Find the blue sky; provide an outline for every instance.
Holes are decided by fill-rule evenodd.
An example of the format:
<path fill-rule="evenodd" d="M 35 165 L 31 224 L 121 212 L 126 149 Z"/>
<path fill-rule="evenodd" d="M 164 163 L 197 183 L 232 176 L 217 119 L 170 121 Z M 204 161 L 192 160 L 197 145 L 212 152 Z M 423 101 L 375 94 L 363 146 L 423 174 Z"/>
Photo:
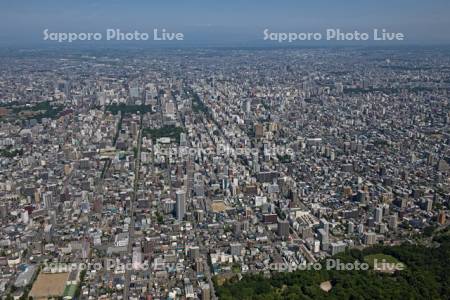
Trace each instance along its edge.
<path fill-rule="evenodd" d="M 391 31 L 404 32 L 410 43 L 428 44 L 441 43 L 448 44 L 450 40 L 450 1 L 446 0 L 371 0 L 317 0 L 313 1 L 291 0 L 272 1 L 258 0 L 139 0 L 135 1 L 115 0 L 39 0 L 16 0 L 12 1 L 0 0 L 0 43 L 5 44 L 42 42 L 42 32 L 45 28 L 57 32 L 90 32 L 103 31 L 107 28 L 119 28 L 124 31 L 131 30 L 150 31 L 154 28 L 164 28 L 185 33 L 186 40 L 205 43 L 217 41 L 240 42 L 261 39 L 263 29 L 268 28 L 272 31 L 302 32 L 309 31 L 322 31 L 326 28 L 341 28 L 345 30 L 354 30 L 367 31 L 376 28 L 385 28 Z"/>

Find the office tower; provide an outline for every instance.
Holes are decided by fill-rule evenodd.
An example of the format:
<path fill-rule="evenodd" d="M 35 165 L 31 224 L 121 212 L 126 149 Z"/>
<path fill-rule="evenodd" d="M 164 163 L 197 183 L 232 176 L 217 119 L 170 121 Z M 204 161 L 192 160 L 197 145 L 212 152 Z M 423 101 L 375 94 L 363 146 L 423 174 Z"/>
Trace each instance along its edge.
<path fill-rule="evenodd" d="M 382 222 L 383 210 L 381 207 L 377 207 L 375 210 L 375 222 L 379 224 L 380 223 Z"/>
<path fill-rule="evenodd" d="M 234 237 L 239 237 L 241 234 L 241 223 L 239 221 L 235 221 L 237 222 L 233 223 L 233 234 L 236 236 Z"/>
<path fill-rule="evenodd" d="M 186 210 L 186 201 L 185 192 L 181 190 L 177 190 L 176 193 L 176 218 L 177 220 L 182 221 L 184 218 Z"/>
<path fill-rule="evenodd" d="M 205 194 L 204 189 L 204 185 L 202 184 L 195 184 L 194 187 L 194 195 L 197 196 L 203 197 Z"/>
<path fill-rule="evenodd" d="M 44 205 L 46 209 L 49 209 L 53 207 L 53 193 L 52 191 L 48 191 L 43 194 L 43 199 Z"/>
<path fill-rule="evenodd" d="M 358 234 L 362 234 L 364 231 L 364 225 L 362 224 L 358 224 L 357 229 Z"/>
<path fill-rule="evenodd" d="M 353 234 L 354 232 L 354 223 L 352 222 L 348 222 L 347 227 L 347 233 L 349 234 Z"/>
<path fill-rule="evenodd" d="M 44 227 L 44 239 L 46 242 L 50 242 L 52 240 L 53 236 L 53 225 L 49 224 Z"/>
<path fill-rule="evenodd" d="M 244 220 L 242 223 L 242 227 L 243 231 L 244 231 L 248 232 L 250 228 L 250 224 L 249 220 Z"/>
<path fill-rule="evenodd" d="M 277 233 L 280 237 L 285 238 L 287 238 L 289 235 L 289 222 L 286 220 L 281 220 L 283 221 L 279 221 L 277 227 Z"/>
<path fill-rule="evenodd" d="M 6 219 L 8 216 L 8 208 L 7 203 L 1 203 L 0 206 L 0 215 L 2 220 L 6 220 Z"/>
<path fill-rule="evenodd" d="M 186 133 L 182 133 L 184 132 L 180 133 L 180 146 L 187 146 L 187 137 Z"/>
<path fill-rule="evenodd" d="M 384 204 L 380 207 L 382 208 L 383 216 L 386 216 L 390 214 L 390 208 L 388 204 Z"/>
<path fill-rule="evenodd" d="M 321 243 L 322 249 L 322 250 L 327 251 L 329 247 L 329 240 L 328 233 L 324 230 L 326 229 L 320 228 L 318 231 L 319 239 Z"/>
<path fill-rule="evenodd" d="M 376 242 L 376 234 L 373 232 L 365 232 L 363 236 L 363 241 L 365 245 L 374 245 Z"/>
<path fill-rule="evenodd" d="M 320 220 L 320 227 L 323 228 L 326 233 L 329 234 L 329 223 L 326 219 L 322 218 Z"/>
<path fill-rule="evenodd" d="M 202 293 L 202 298 L 200 299 L 205 300 L 209 300 L 211 299 L 211 295 L 210 286 L 208 284 L 204 283 L 205 284 L 202 284 L 201 288 L 202 292 L 201 295 Z"/>
<path fill-rule="evenodd" d="M 174 212 L 176 204 L 176 201 L 173 200 L 169 198 L 161 200 L 162 207 L 165 214 L 170 214 Z"/>
<path fill-rule="evenodd" d="M 197 223 L 202 223 L 204 221 L 204 217 L 205 215 L 204 211 L 199 209 L 200 210 L 196 210 L 194 213 Z"/>
<path fill-rule="evenodd" d="M 199 273 L 201 273 L 205 271 L 205 267 L 204 267 L 205 265 L 203 259 L 200 257 L 199 257 L 195 259 L 195 271 Z"/>
<path fill-rule="evenodd" d="M 397 229 L 398 217 L 397 213 L 395 213 L 389 217 L 389 227 L 391 230 L 395 230 Z"/>
<path fill-rule="evenodd" d="M 428 211 L 431 211 L 432 209 L 433 204 L 433 200 L 431 199 L 424 199 L 420 204 L 421 209 Z"/>
<path fill-rule="evenodd" d="M 339 242 L 331 243 L 331 255 L 334 255 L 341 252 L 344 252 L 347 246 L 347 244 L 346 243 L 342 241 L 337 241 Z"/>

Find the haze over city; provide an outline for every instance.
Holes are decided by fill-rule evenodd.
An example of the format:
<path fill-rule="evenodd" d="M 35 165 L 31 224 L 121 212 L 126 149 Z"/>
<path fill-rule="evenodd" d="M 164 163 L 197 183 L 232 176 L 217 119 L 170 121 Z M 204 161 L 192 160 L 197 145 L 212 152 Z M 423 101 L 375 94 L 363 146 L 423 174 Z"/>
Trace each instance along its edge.
<path fill-rule="evenodd" d="M 0 1 L 0 45 L 6 46 L 49 45 L 42 40 L 42 31 L 47 28 L 56 32 L 90 32 L 103 31 L 109 28 L 118 28 L 124 31 L 150 31 L 154 28 L 165 28 L 169 30 L 183 32 L 186 36 L 185 42 L 176 46 L 263 46 L 268 44 L 262 42 L 262 31 L 268 27 L 271 31 L 292 32 L 313 32 L 322 31 L 328 28 L 338 28 L 348 31 L 371 31 L 376 28 L 405 33 L 407 40 L 402 44 L 447 44 L 450 39 L 449 26 L 450 3 L 444 0 L 426 1 L 412 0 L 386 1 L 358 1 L 354 0 L 342 1 L 323 0 L 319 1 L 235 1 L 207 1 L 203 0 L 185 1 L 176 0 L 164 1 L 51 1 Z M 316 42 L 311 45 L 332 45 L 337 43 Z M 298 43 L 296 45 L 309 45 L 312 43 Z M 146 43 L 138 43 L 140 47 Z"/>

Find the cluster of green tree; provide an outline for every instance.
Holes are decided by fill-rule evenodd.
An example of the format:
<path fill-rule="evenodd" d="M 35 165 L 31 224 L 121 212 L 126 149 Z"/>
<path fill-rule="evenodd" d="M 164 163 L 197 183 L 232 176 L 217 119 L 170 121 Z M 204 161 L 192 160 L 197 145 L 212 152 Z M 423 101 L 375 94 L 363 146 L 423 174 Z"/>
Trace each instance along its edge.
<path fill-rule="evenodd" d="M 277 157 L 281 163 L 290 163 L 291 161 L 291 156 L 287 154 L 283 155 L 277 155 Z"/>
<path fill-rule="evenodd" d="M 158 212 L 156 212 L 156 216 L 158 224 L 160 224 L 160 225 L 164 223 L 164 219 L 163 215 L 162 215 Z"/>
<path fill-rule="evenodd" d="M 52 119 L 58 117 L 61 112 L 64 108 L 60 105 L 53 105 L 48 101 L 44 101 L 30 106 L 18 104 L 17 102 L 5 104 L 1 106 L 5 108 L 10 109 L 13 114 L 13 116 L 18 117 L 19 113 L 27 111 L 37 112 L 35 114 L 31 114 L 27 115 L 25 119 L 35 119 L 40 122 L 44 118 Z"/>
<path fill-rule="evenodd" d="M 62 106 L 58 106 L 54 107 L 52 106 L 48 108 L 50 109 L 44 111 L 33 117 L 27 118 L 30 119 L 36 119 L 39 123 L 43 118 L 52 119 L 57 118 L 63 109 L 63 107 Z"/>
<path fill-rule="evenodd" d="M 429 248 L 424 246 L 412 245 L 403 245 L 391 247 L 380 246 L 361 250 L 352 250 L 339 254 L 335 257 L 344 262 L 364 261 L 364 256 L 379 254 L 389 255 L 406 264 L 406 269 L 391 274 L 378 272 L 370 269 L 365 271 L 359 270 L 350 271 L 334 270 L 328 270 L 324 267 L 319 270 L 301 270 L 293 272 L 275 272 L 268 278 L 261 275 L 246 275 L 240 280 L 234 277 L 225 281 L 222 285 L 218 284 L 218 279 L 214 278 L 217 293 L 220 299 L 340 299 L 449 299 L 450 291 L 450 277 L 448 273 L 450 266 L 450 236 L 447 231 L 433 240 L 441 244 L 437 247 Z M 328 292 L 322 291 L 319 284 L 325 281 L 331 281 L 332 289 Z"/>
<path fill-rule="evenodd" d="M 180 135 L 183 131 L 184 132 L 183 128 L 171 125 L 170 126 L 166 126 L 159 128 L 154 129 L 152 128 L 144 128 L 142 132 L 144 137 L 152 138 L 154 142 L 155 141 L 160 138 L 164 137 L 168 137 L 174 139 L 179 143 L 180 141 Z"/>
<path fill-rule="evenodd" d="M 367 88 L 345 88 L 343 93 L 356 94 L 372 92 L 381 92 L 387 94 L 391 94 L 400 93 L 403 89 L 397 88 L 375 88 L 371 87 Z M 425 92 L 429 91 L 427 92 L 433 91 L 433 88 L 429 87 L 413 87 L 411 88 L 404 88 L 404 90 L 414 93 Z M 435 88 L 438 89 L 442 89 L 440 88 Z"/>
<path fill-rule="evenodd" d="M 75 294 L 75 299 L 79 299 L 81 294 L 81 287 L 84 281 L 86 274 L 86 270 L 82 270 L 80 273 L 80 282 L 77 286 Z"/>
<path fill-rule="evenodd" d="M 113 103 L 115 104 L 107 105 L 105 109 L 110 112 L 114 115 L 117 115 L 121 110 L 122 114 L 136 114 L 138 113 L 142 114 L 146 113 L 151 112 L 151 107 L 147 105 L 138 105 L 121 103 L 119 104 Z"/>
<path fill-rule="evenodd" d="M 0 107 L 2 108 L 6 108 L 10 109 L 16 106 L 19 106 L 20 104 L 19 102 L 15 101 L 11 102 L 5 103 L 0 103 Z"/>
<path fill-rule="evenodd" d="M 397 88 L 379 88 L 369 87 L 367 88 L 344 88 L 344 93 L 352 94 L 356 94 L 372 92 L 381 92 L 387 94 L 391 94 L 398 93 L 401 91 Z"/>
<path fill-rule="evenodd" d="M 0 157 L 12 158 L 18 156 L 22 156 L 23 154 L 23 149 L 0 149 Z"/>
<path fill-rule="evenodd" d="M 262 106 L 263 106 L 265 110 L 269 110 L 270 112 L 270 108 L 271 109 L 269 104 L 262 100 L 261 102 L 260 102 Z"/>

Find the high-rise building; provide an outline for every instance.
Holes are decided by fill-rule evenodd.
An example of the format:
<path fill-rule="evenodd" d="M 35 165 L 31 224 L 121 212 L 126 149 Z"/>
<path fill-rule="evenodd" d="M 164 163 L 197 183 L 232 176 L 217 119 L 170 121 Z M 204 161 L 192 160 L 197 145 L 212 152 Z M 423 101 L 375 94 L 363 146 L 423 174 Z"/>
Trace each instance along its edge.
<path fill-rule="evenodd" d="M 0 215 L 2 220 L 6 220 L 6 219 L 8 216 L 8 208 L 7 203 L 1 203 L 0 206 Z"/>
<path fill-rule="evenodd" d="M 320 221 L 320 228 L 323 228 L 327 235 L 328 233 L 329 235 L 329 223 L 325 218 L 321 218 Z"/>
<path fill-rule="evenodd" d="M 201 287 L 202 293 L 201 292 L 202 296 L 202 298 L 200 299 L 205 300 L 209 300 L 211 299 L 211 295 L 210 286 L 208 284 L 204 283 Z"/>
<path fill-rule="evenodd" d="M 176 219 L 180 221 L 182 221 L 184 218 L 186 211 L 186 196 L 184 191 L 182 190 L 177 190 L 176 193 Z"/>
<path fill-rule="evenodd" d="M 320 228 L 319 230 L 318 228 L 318 233 L 321 244 L 322 250 L 327 251 L 329 248 L 329 238 L 328 234 L 325 230 L 324 228 Z"/>
<path fill-rule="evenodd" d="M 196 210 L 194 214 L 197 222 L 200 223 L 201 223 L 205 220 L 204 219 L 205 214 L 203 210 L 199 209 L 200 210 Z"/>
<path fill-rule="evenodd" d="M 286 220 L 281 220 L 283 221 L 279 221 L 277 227 L 277 233 L 280 237 L 287 238 L 289 235 L 289 222 Z"/>
<path fill-rule="evenodd" d="M 375 210 L 375 222 L 379 224 L 380 223 L 382 223 L 383 211 L 384 210 L 380 207 L 377 207 Z"/>
<path fill-rule="evenodd" d="M 180 133 L 180 146 L 187 146 L 187 137 L 186 133 L 182 133 L 184 132 Z"/>
<path fill-rule="evenodd" d="M 53 207 L 53 193 L 52 191 L 48 191 L 43 194 L 43 199 L 44 205 L 46 209 L 49 209 Z"/>
<path fill-rule="evenodd" d="M 362 234 L 364 231 L 364 225 L 362 224 L 358 224 L 357 229 L 358 234 Z"/>
<path fill-rule="evenodd" d="M 347 227 L 347 233 L 349 234 L 353 234 L 354 232 L 354 223 L 352 222 L 348 222 Z"/>
<path fill-rule="evenodd" d="M 164 212 L 164 213 L 169 214 L 169 213 L 172 214 L 174 212 L 176 204 L 176 201 L 173 200 L 169 198 L 161 200 L 162 208 Z"/>
<path fill-rule="evenodd" d="M 235 221 L 237 222 L 233 223 L 233 234 L 237 237 L 239 237 L 241 234 L 241 223 L 239 221 Z"/>
<path fill-rule="evenodd" d="M 195 259 L 195 268 L 196 272 L 199 272 L 200 273 L 205 271 L 205 267 L 204 267 L 205 265 L 203 259 L 200 257 L 199 257 Z"/>
<path fill-rule="evenodd" d="M 334 255 L 338 253 L 346 251 L 345 250 L 347 245 L 346 243 L 342 241 L 337 241 L 339 242 L 331 243 L 331 255 Z"/>
<path fill-rule="evenodd" d="M 420 206 L 423 210 L 430 211 L 432 210 L 433 202 L 433 200 L 431 199 L 424 199 L 420 204 Z"/>
<path fill-rule="evenodd" d="M 397 229 L 398 217 L 397 213 L 395 213 L 389 217 L 389 227 L 391 230 L 395 230 Z"/>
<path fill-rule="evenodd" d="M 373 232 L 365 232 L 363 236 L 363 241 L 365 245 L 374 245 L 376 242 L 376 234 Z"/>

